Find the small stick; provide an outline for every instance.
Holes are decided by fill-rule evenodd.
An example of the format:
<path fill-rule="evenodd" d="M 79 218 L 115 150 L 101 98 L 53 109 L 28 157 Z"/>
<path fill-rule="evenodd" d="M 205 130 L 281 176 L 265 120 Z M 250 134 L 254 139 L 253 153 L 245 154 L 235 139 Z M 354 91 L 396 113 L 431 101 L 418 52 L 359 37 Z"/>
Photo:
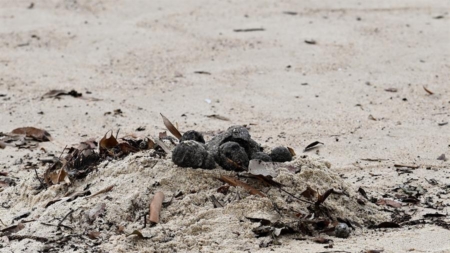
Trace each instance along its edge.
<path fill-rule="evenodd" d="M 58 228 L 61 226 L 63 221 L 71 214 L 76 210 L 70 210 L 62 219 L 57 225 Z"/>
<path fill-rule="evenodd" d="M 34 168 L 35 173 L 38 180 L 41 184 L 43 186 L 44 186 L 45 189 L 47 189 L 47 185 L 43 183 L 41 179 L 38 175 L 36 168 Z"/>
<path fill-rule="evenodd" d="M 149 220 L 151 224 L 154 224 L 159 223 L 159 218 L 163 200 L 164 200 L 164 195 L 162 192 L 158 192 L 154 195 L 153 199 L 150 204 L 150 212 L 149 214 L 150 218 Z"/>
<path fill-rule="evenodd" d="M 404 167 L 414 169 L 416 169 L 420 167 L 419 165 L 410 165 L 398 164 L 394 164 L 394 167 L 398 168 L 399 167 Z"/>
<path fill-rule="evenodd" d="M 114 186 L 115 185 L 111 185 L 111 186 L 105 188 L 92 195 L 86 198 L 91 198 L 100 194 L 108 192 L 112 190 Z"/>
<path fill-rule="evenodd" d="M 35 236 L 29 235 L 10 235 L 8 236 L 7 236 L 9 240 L 19 240 L 19 241 L 23 239 L 30 239 L 42 242 L 47 242 L 48 240 L 47 238 Z"/>

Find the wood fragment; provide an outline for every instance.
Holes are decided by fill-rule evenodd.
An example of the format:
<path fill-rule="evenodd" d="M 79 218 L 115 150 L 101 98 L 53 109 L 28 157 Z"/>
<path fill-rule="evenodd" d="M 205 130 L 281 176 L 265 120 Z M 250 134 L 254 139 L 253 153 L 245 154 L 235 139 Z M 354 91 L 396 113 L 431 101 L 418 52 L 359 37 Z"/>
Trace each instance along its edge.
<path fill-rule="evenodd" d="M 423 88 L 428 94 L 432 95 L 435 93 L 431 91 L 424 86 L 423 87 Z"/>
<path fill-rule="evenodd" d="M 101 194 L 104 193 L 111 191 L 114 187 L 114 185 L 112 185 L 110 186 L 105 188 L 90 196 L 87 198 L 91 198 L 93 197 Z"/>
<path fill-rule="evenodd" d="M 162 206 L 162 205 L 164 198 L 164 194 L 161 192 L 157 192 L 154 196 L 152 202 L 151 200 L 149 214 L 150 218 L 149 220 L 151 224 L 155 224 L 159 223 L 160 217 L 160 213 Z"/>

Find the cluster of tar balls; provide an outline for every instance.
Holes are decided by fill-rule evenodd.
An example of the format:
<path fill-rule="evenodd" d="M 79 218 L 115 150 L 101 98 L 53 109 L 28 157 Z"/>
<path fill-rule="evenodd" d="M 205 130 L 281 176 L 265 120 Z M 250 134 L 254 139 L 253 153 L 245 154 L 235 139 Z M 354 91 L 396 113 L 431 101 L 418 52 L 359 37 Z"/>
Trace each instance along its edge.
<path fill-rule="evenodd" d="M 247 128 L 240 126 L 232 126 L 206 143 L 202 134 L 196 131 L 191 130 L 184 133 L 179 144 L 174 150 L 172 155 L 172 159 L 175 164 L 181 167 L 191 167 L 196 168 L 211 169 L 215 168 L 217 164 L 227 170 L 241 171 L 243 168 L 247 168 L 250 160 L 257 159 L 268 162 L 270 161 L 277 162 L 286 162 L 292 160 L 292 156 L 289 150 L 285 147 L 277 147 L 271 150 L 270 154 L 264 153 L 260 145 L 251 138 Z"/>

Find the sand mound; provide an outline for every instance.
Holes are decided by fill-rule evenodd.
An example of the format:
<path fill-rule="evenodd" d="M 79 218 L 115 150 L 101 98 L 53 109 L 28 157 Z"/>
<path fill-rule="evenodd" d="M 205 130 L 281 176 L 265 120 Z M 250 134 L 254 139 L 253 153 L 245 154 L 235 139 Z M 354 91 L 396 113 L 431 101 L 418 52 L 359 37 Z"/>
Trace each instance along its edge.
<path fill-rule="evenodd" d="M 266 193 L 267 197 L 250 195 L 245 189 L 238 187 L 229 187 L 227 195 L 216 191 L 225 184 L 215 178 L 220 175 L 234 176 L 238 173 L 220 169 L 208 170 L 181 168 L 175 165 L 168 159 L 151 158 L 149 151 L 128 156 L 123 160 L 104 162 L 84 179 L 76 181 L 71 185 L 55 185 L 33 196 L 33 188 L 39 184 L 31 172 L 29 177 L 14 187 L 6 188 L 2 194 L 8 194 L 14 209 L 32 213 L 28 218 L 36 220 L 25 224 L 25 228 L 15 234 L 22 235 L 33 235 L 48 238 L 52 243 L 44 244 L 33 240 L 25 247 L 71 251 L 80 248 L 96 251 L 125 252 L 136 250 L 141 252 L 214 251 L 226 248 L 230 251 L 240 251 L 259 248 L 262 239 L 256 237 L 252 229 L 261 225 L 245 217 L 266 219 L 273 222 L 280 221 L 293 227 L 298 226 L 298 221 L 306 217 L 310 219 L 308 207 L 313 205 L 299 201 L 276 188 L 262 185 L 255 179 L 240 179 Z M 332 170 L 329 163 L 305 157 L 296 159 L 277 168 L 278 176 L 273 179 L 284 185 L 284 190 L 298 197 L 308 186 L 321 193 L 331 188 L 342 191 L 342 195 L 331 195 L 324 203 L 321 210 L 327 210 L 328 218 L 332 221 L 339 217 L 349 220 L 356 228 L 388 219 L 370 203 L 363 205 L 357 203 L 359 195 L 336 174 Z M 166 196 L 164 206 L 161 213 L 161 222 L 155 226 L 144 228 L 144 215 L 148 214 L 148 205 L 156 191 L 162 191 Z M 94 197 L 84 196 L 71 200 L 67 198 L 45 207 L 53 199 L 88 190 L 93 194 L 111 185 L 115 185 L 112 190 Z M 75 210 L 61 223 L 69 227 L 48 226 L 41 223 L 56 225 L 70 210 Z M 140 239 L 135 236 L 126 236 L 138 229 L 146 239 Z M 214 197 L 224 206 L 215 208 L 210 196 Z M 299 234 L 279 237 L 281 242 Z M 94 237 L 92 231 L 101 233 Z M 301 171 L 295 174 L 293 168 Z M 13 213 L 11 217 L 21 213 Z"/>

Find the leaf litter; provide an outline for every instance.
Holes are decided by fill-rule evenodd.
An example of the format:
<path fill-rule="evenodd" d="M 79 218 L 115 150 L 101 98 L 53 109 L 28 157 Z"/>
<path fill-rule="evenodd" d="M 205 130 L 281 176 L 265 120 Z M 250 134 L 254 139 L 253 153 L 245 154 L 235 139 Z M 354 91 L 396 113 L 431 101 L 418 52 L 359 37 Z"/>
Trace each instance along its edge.
<path fill-rule="evenodd" d="M 343 222 L 354 229 L 364 226 L 368 227 L 387 228 L 401 226 L 396 222 L 390 221 L 388 215 L 380 210 L 362 189 L 354 189 L 330 169 L 328 163 L 321 160 L 296 156 L 293 161 L 278 163 L 250 160 L 249 166 L 242 172 L 224 170 L 218 166 L 211 170 L 183 168 L 177 166 L 165 156 L 171 156 L 172 147 L 179 142 L 165 142 L 166 137 L 154 138 L 130 136 L 119 138 L 110 131 L 98 143 L 92 139 L 82 142 L 76 147 L 65 149 L 65 154 L 48 167 L 44 177 L 46 184 L 52 187 L 34 194 L 20 196 L 31 203 L 41 203 L 35 212 L 40 212 L 40 219 L 48 219 L 52 212 L 58 210 L 65 215 L 58 224 L 65 229 L 70 225 L 73 235 L 53 236 L 49 238 L 44 234 L 37 234 L 35 239 L 39 241 L 51 241 L 57 245 L 60 240 L 68 240 L 74 243 L 85 243 L 73 234 L 78 233 L 93 241 L 102 238 L 111 239 L 98 245 L 99 249 L 109 251 L 120 241 L 112 240 L 113 236 L 133 237 L 151 240 L 143 246 L 149 250 L 171 249 L 167 242 L 186 238 L 179 250 L 191 250 L 197 247 L 195 238 L 205 226 L 225 240 L 233 240 L 233 249 L 238 250 L 253 244 L 252 240 L 237 237 L 234 231 L 240 234 L 252 232 L 258 236 L 271 238 L 273 244 L 281 243 L 277 238 L 284 235 L 318 236 L 322 233 L 333 234 L 336 226 Z M 146 228 L 145 223 L 151 201 L 152 192 L 174 197 L 167 206 L 159 202 L 155 211 L 150 211 L 150 215 L 157 213 L 158 220 L 152 228 Z M 426 194 L 420 187 L 405 186 L 398 188 L 412 198 Z M 179 140 L 184 136 L 166 117 L 162 116 L 167 129 Z M 444 217 L 439 214 L 430 214 L 423 219 L 438 219 L 437 225 L 445 227 Z M 402 210 L 397 201 L 384 201 L 386 205 Z M 92 184 L 101 190 L 92 195 L 89 189 Z M 358 203 L 361 194 L 368 202 L 362 206 Z M 242 223 L 242 218 L 251 216 L 252 220 Z M 219 242 L 213 249 L 218 249 L 226 242 Z M 34 229 L 39 228 L 39 223 L 30 223 Z M 114 189 L 115 194 L 100 195 Z M 13 186 L 5 191 L 15 191 L 17 186 Z M 253 222 L 261 223 L 260 227 L 254 227 Z M 238 134 L 236 138 L 248 138 Z M 157 152 L 165 155 L 156 157 Z M 32 182 L 36 178 L 31 178 L 26 181 Z M 136 229 L 142 226 L 144 216 L 144 228 Z M 152 234 L 148 238 L 142 234 Z M 290 149 L 290 155 L 296 154 Z M 277 218 L 265 219 L 269 216 Z"/>

